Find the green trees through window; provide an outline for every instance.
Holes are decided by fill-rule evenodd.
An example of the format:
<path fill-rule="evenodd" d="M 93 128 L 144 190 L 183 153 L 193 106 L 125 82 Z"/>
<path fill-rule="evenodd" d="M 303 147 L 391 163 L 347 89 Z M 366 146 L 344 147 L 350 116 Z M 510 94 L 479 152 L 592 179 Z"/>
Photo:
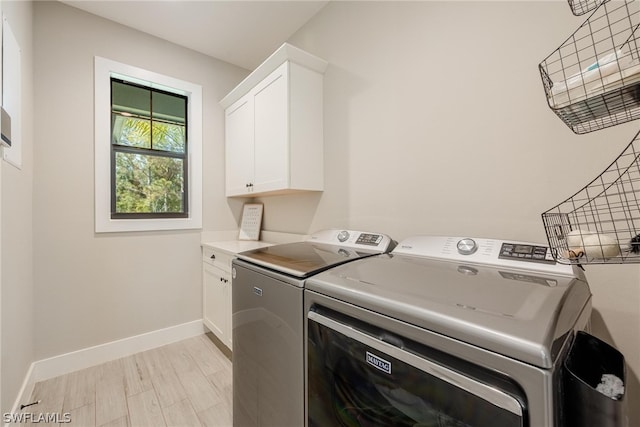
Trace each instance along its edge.
<path fill-rule="evenodd" d="M 161 217 L 188 217 L 187 188 L 187 97 L 137 85 L 132 83 L 111 78 L 111 134 L 112 194 L 111 198 L 112 218 Z"/>

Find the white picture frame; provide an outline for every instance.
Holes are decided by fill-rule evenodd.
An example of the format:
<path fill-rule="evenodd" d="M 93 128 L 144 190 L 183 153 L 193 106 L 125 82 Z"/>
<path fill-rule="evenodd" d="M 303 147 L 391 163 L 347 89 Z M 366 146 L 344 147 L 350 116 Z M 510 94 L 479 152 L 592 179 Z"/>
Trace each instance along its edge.
<path fill-rule="evenodd" d="M 253 203 L 246 203 L 243 207 L 243 211 L 238 239 L 241 240 L 250 240 L 255 241 L 259 240 L 262 221 L 263 209 L 263 204 Z"/>

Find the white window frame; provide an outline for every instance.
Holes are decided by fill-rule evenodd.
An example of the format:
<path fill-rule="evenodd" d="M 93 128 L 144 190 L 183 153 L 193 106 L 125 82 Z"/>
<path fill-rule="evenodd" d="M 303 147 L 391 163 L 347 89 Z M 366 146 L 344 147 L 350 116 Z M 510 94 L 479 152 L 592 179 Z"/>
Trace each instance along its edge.
<path fill-rule="evenodd" d="M 149 231 L 189 229 L 202 229 L 202 86 L 132 66 L 96 56 L 94 74 L 95 96 L 95 229 L 96 233 L 111 232 Z M 188 200 L 189 206 L 187 218 L 159 218 L 111 219 L 111 76 L 153 88 L 188 96 L 188 113 L 189 120 L 187 132 L 188 150 Z"/>

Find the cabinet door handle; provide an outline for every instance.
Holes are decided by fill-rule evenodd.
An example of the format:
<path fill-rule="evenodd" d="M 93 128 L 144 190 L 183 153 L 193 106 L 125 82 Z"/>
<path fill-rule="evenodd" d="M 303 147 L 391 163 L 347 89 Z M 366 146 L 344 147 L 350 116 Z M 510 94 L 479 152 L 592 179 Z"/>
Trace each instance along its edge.
<path fill-rule="evenodd" d="M 213 253 L 210 257 L 210 259 L 216 259 L 215 253 L 214 255 Z"/>

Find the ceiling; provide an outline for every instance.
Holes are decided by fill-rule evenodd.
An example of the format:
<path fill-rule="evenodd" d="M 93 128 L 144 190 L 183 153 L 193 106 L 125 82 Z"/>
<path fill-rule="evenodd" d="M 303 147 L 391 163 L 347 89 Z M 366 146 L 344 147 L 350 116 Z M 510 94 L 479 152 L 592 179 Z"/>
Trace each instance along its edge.
<path fill-rule="evenodd" d="M 328 0 L 262 1 L 228 0 L 145 0 L 127 1 L 99 0 L 59 0 L 63 3 L 194 50 L 250 70 L 254 69 L 284 42 L 327 4 Z"/>

